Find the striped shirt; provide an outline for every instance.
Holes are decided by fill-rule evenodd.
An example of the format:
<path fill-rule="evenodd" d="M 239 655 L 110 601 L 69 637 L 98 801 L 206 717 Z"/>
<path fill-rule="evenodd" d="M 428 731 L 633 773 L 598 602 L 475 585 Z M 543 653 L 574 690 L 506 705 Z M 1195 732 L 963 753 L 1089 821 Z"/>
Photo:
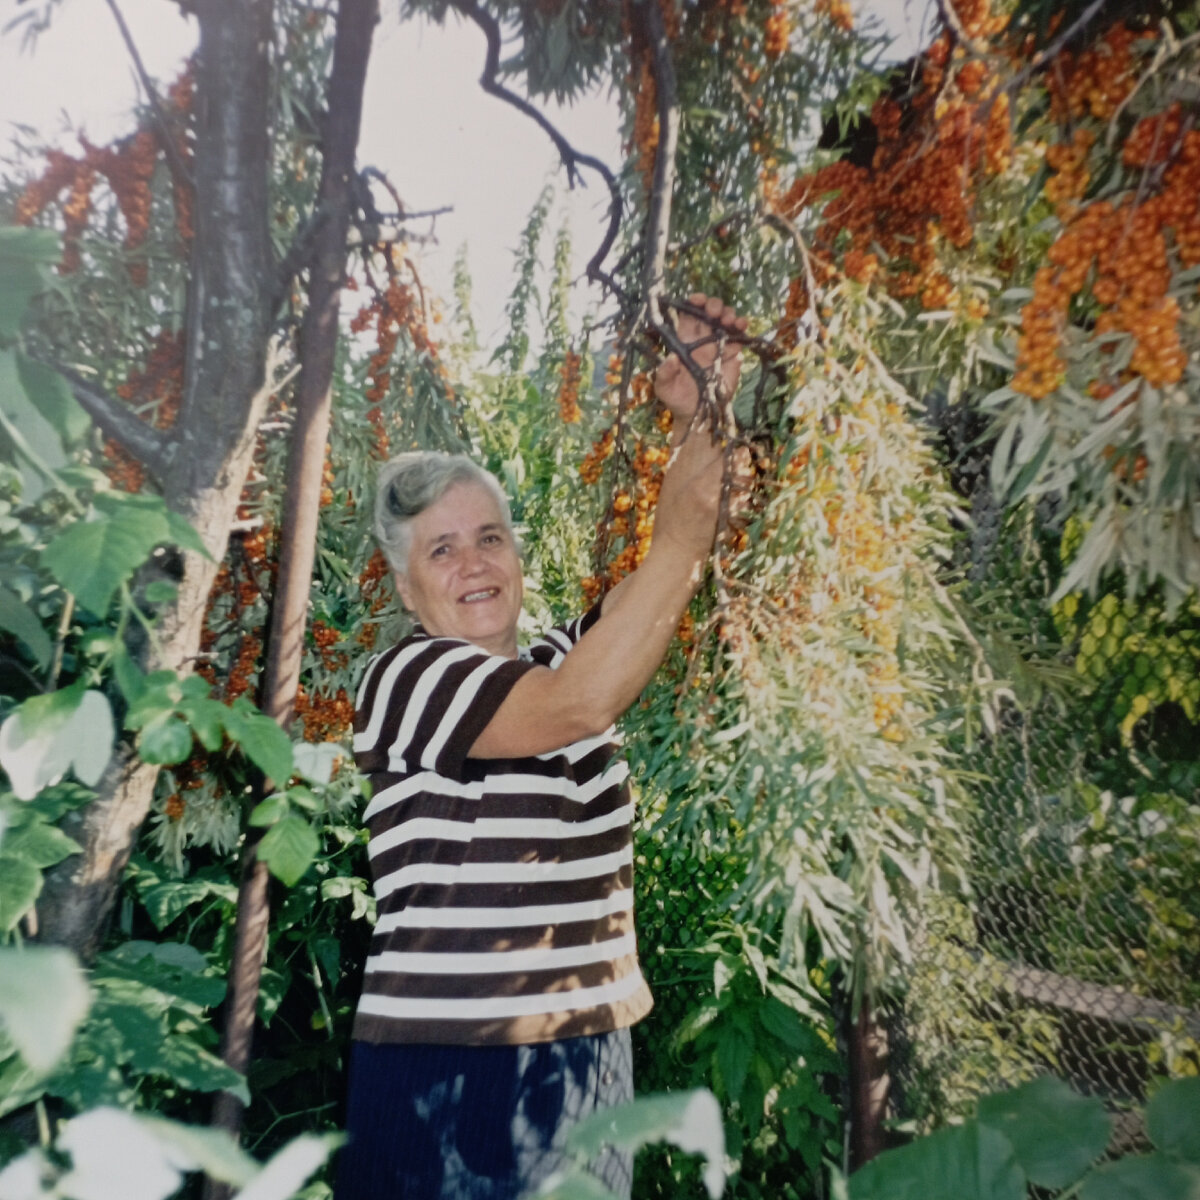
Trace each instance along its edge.
<path fill-rule="evenodd" d="M 578 620 L 552 630 L 514 660 L 489 654 L 465 640 L 430 636 L 420 629 L 369 662 L 357 699 L 354 754 L 374 789 L 364 816 L 378 913 L 352 1036 L 374 1042 L 517 1044 L 606 1032 L 632 1024 L 648 1012 L 652 1002 L 637 959 L 633 920 L 631 802 L 627 764 L 617 752 L 615 730 L 535 757 L 485 760 L 467 754 L 518 679 L 536 665 L 557 668 L 572 645 L 599 616 L 598 606 Z"/>

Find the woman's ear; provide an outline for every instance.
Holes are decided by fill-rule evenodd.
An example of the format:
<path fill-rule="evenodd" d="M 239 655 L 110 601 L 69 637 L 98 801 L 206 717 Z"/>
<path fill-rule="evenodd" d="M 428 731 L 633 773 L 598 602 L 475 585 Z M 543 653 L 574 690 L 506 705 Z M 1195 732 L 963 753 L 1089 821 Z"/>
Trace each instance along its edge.
<path fill-rule="evenodd" d="M 414 607 L 411 594 L 405 577 L 397 571 L 393 571 L 393 579 L 396 591 L 400 598 L 405 608 L 410 612 L 414 611 Z"/>

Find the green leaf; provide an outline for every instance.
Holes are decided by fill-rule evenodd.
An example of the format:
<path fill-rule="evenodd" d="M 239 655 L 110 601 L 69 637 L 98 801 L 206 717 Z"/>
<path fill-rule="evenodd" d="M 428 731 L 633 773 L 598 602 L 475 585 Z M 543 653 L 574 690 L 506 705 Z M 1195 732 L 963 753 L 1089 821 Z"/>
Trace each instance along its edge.
<path fill-rule="evenodd" d="M 1096 1169 L 1084 1180 L 1079 1200 L 1200 1200 L 1200 1168 L 1193 1164 L 1176 1162 L 1161 1153 L 1143 1156 L 1129 1156 Z"/>
<path fill-rule="evenodd" d="M 138 1113 L 138 1120 L 150 1129 L 160 1143 L 182 1152 L 183 1157 L 214 1180 L 239 1187 L 249 1182 L 259 1172 L 259 1165 L 250 1155 L 243 1151 L 225 1130 L 190 1125 Z"/>
<path fill-rule="evenodd" d="M 1018 1161 L 1032 1184 L 1058 1191 L 1076 1181 L 1105 1152 L 1111 1132 L 1111 1121 L 1099 1099 L 1080 1097 L 1063 1081 L 1052 1076 L 1043 1076 L 1010 1091 L 982 1098 L 979 1103 L 979 1122 L 1003 1134 L 1012 1145 Z"/>
<path fill-rule="evenodd" d="M 230 904 L 236 901 L 237 888 L 227 882 L 199 879 L 194 878 L 164 881 L 150 886 L 140 893 L 140 898 L 156 927 L 162 930 L 191 905 L 214 896 Z"/>
<path fill-rule="evenodd" d="M 196 737 L 208 751 L 215 751 L 220 749 L 224 741 L 224 724 L 227 708 L 221 701 L 205 697 L 197 699 L 184 699 L 179 706 L 181 712 L 191 726 Z"/>
<path fill-rule="evenodd" d="M 77 442 L 87 434 L 92 424 L 91 419 L 75 398 L 67 381 L 59 371 L 18 354 L 17 363 L 20 380 L 29 399 L 65 443 L 69 444 Z"/>
<path fill-rule="evenodd" d="M 133 1065 L 139 1069 L 167 1076 L 184 1088 L 200 1091 L 228 1090 L 245 1103 L 249 1104 L 249 1095 L 244 1078 L 215 1055 L 186 1036 L 176 1035 L 162 1039 L 145 1061 L 153 1066 L 142 1066 L 142 1057 L 135 1058 Z"/>
<path fill-rule="evenodd" d="M 712 1093 L 702 1090 L 647 1096 L 594 1114 L 578 1124 L 569 1134 L 568 1147 L 585 1158 L 592 1159 L 607 1144 L 632 1151 L 652 1142 L 667 1141 L 690 1153 L 702 1153 L 706 1159 L 703 1176 L 710 1197 L 718 1197 L 723 1189 L 725 1148 L 724 1125 L 720 1107 Z"/>
<path fill-rule="evenodd" d="M 45 547 L 42 553 L 42 562 L 61 585 L 74 595 L 83 607 L 102 617 L 106 614 L 114 593 L 146 561 L 154 547 L 163 540 L 164 522 L 135 508 L 119 516 L 101 516 L 96 519 L 70 525 Z"/>
<path fill-rule="evenodd" d="M 289 813 L 290 809 L 286 796 L 276 792 L 262 801 L 253 809 L 248 818 L 248 823 L 255 827 L 265 827 L 273 825 Z"/>
<path fill-rule="evenodd" d="M 849 1200 L 1026 1200 L 1026 1180 L 1008 1140 L 994 1129 L 972 1121 L 956 1127 L 942 1129 L 907 1146 L 881 1154 L 849 1178 Z"/>
<path fill-rule="evenodd" d="M 57 261 L 59 254 L 59 236 L 51 230 L 0 227 L 0 338 L 13 338 L 18 334 L 30 300 L 48 287 L 46 269 Z"/>
<path fill-rule="evenodd" d="M 107 698 L 100 692 L 87 689 L 82 680 L 71 687 L 27 700 L 0 727 L 0 764 L 8 774 L 15 794 L 21 799 L 30 800 L 45 787 L 56 782 L 72 768 L 79 779 L 90 786 L 98 782 L 110 760 L 115 733 L 111 711 Z"/>
<path fill-rule="evenodd" d="M 732 1024 L 726 1024 L 718 1030 L 715 1057 L 727 1100 L 737 1100 L 741 1094 L 754 1049 L 753 1040 L 746 1032 Z"/>
<path fill-rule="evenodd" d="M 190 726 L 172 712 L 165 712 L 155 717 L 144 726 L 138 738 L 138 749 L 140 757 L 147 763 L 172 764 L 183 761 L 190 756 L 193 744 L 193 735 Z"/>
<path fill-rule="evenodd" d="M 0 1020 L 24 1060 L 35 1070 L 43 1074 L 49 1071 L 65 1052 L 89 1005 L 89 990 L 82 971 L 70 951 L 56 947 L 31 946 L 20 949 L 0 948 Z"/>
<path fill-rule="evenodd" d="M 280 785 L 285 784 L 293 772 L 292 745 L 287 735 L 274 720 L 257 710 L 243 698 L 226 711 L 224 718 L 226 731 L 250 759 L 269 779 Z"/>
<path fill-rule="evenodd" d="M 3 842 L 3 853 L 7 856 L 22 860 L 37 868 L 49 867 L 82 850 L 79 844 L 56 827 L 41 820 L 35 820 L 7 833 Z"/>
<path fill-rule="evenodd" d="M 146 690 L 146 676 L 134 662 L 123 646 L 118 646 L 114 652 L 112 662 L 116 682 L 127 702 L 134 706 L 142 697 Z"/>
<path fill-rule="evenodd" d="M 168 541 L 185 550 L 192 551 L 213 562 L 212 556 L 195 528 L 180 514 L 168 509 L 166 513 L 168 528 Z"/>
<path fill-rule="evenodd" d="M 1200 1077 L 1193 1076 L 1164 1082 L 1149 1100 L 1145 1113 L 1147 1130 L 1156 1147 L 1167 1156 L 1200 1165 Z"/>
<path fill-rule="evenodd" d="M 270 1159 L 255 1178 L 238 1193 L 237 1200 L 285 1200 L 295 1194 L 306 1181 L 345 1139 L 341 1134 L 305 1135 L 296 1137 Z"/>
<path fill-rule="evenodd" d="M 8 588 L 0 585 L 0 627 L 15 635 L 32 653 L 39 669 L 43 669 L 48 665 L 53 649 L 52 642 L 37 616 Z"/>
<path fill-rule="evenodd" d="M 30 401 L 21 382 L 15 354 L 8 350 L 0 350 L 0 425 L 12 449 L 12 456 L 22 479 L 22 500 L 31 504 L 42 495 L 48 482 L 54 481 L 54 471 L 67 463 L 67 454 L 55 429 Z"/>
<path fill-rule="evenodd" d="M 308 822 L 298 816 L 292 815 L 285 817 L 272 826 L 263 837 L 257 848 L 257 858 L 266 862 L 271 872 L 287 886 L 293 886 L 303 876 L 318 854 L 320 845 L 317 835 Z"/>

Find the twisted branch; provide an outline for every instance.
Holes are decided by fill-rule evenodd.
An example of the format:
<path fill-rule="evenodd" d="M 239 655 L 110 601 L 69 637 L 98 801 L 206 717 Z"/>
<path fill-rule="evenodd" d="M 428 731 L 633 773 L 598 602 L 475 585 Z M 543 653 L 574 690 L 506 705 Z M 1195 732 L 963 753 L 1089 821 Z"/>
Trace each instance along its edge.
<path fill-rule="evenodd" d="M 572 188 L 583 181 L 579 168 L 586 167 L 598 173 L 604 181 L 610 193 L 609 223 L 601 244 L 587 264 L 586 273 L 588 279 L 602 284 L 617 295 L 623 292 L 612 276 L 602 270 L 602 265 L 619 233 L 622 206 L 619 188 L 613 172 L 599 159 L 576 150 L 538 108 L 498 82 L 502 38 L 498 21 L 475 0 L 452 0 L 452 7 L 477 25 L 485 35 L 487 42 L 487 54 L 480 84 L 485 92 L 509 104 L 531 119 L 548 135 L 558 151 Z"/>

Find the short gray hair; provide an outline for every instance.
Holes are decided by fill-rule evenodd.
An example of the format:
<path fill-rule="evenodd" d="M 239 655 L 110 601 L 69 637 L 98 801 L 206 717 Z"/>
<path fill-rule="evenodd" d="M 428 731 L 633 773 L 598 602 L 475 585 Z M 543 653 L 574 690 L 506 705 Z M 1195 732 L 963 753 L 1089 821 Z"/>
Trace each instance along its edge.
<path fill-rule="evenodd" d="M 511 531 L 511 511 L 502 487 L 494 476 L 466 455 L 432 451 L 412 451 L 394 457 L 381 467 L 377 479 L 375 506 L 375 536 L 391 569 L 401 575 L 407 575 L 412 535 L 411 523 L 419 514 L 439 500 L 454 485 L 468 483 L 483 487 L 498 503 L 505 524 Z"/>

